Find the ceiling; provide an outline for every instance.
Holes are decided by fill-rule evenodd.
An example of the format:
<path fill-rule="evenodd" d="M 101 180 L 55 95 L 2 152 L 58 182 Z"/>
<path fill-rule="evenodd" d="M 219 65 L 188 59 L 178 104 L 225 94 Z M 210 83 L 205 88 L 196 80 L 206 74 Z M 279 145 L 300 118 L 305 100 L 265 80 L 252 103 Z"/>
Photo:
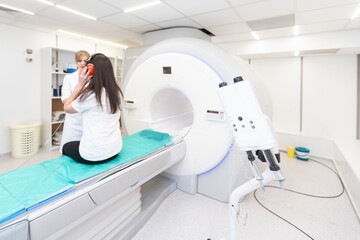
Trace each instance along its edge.
<path fill-rule="evenodd" d="M 360 0 L 163 0 L 157 5 L 131 12 L 124 12 L 125 9 L 153 1 L 154 0 L 49 0 L 49 1 L 94 17 L 96 20 L 88 19 L 68 12 L 54 6 L 51 6 L 36 0 L 0 0 L 0 4 L 4 4 L 30 11 L 35 15 L 30 15 L 23 13 L 0 10 L 0 23 L 52 33 L 59 34 L 58 29 L 122 44 L 129 46 L 136 46 L 141 45 L 142 34 L 150 31 L 179 26 L 193 27 L 207 30 L 213 34 L 212 43 L 231 43 L 244 41 L 255 40 L 254 31 L 259 39 L 269 39 L 290 36 L 294 36 L 296 31 L 299 36 L 318 33 L 340 31 L 360 28 L 360 17 L 352 18 L 360 7 Z"/>

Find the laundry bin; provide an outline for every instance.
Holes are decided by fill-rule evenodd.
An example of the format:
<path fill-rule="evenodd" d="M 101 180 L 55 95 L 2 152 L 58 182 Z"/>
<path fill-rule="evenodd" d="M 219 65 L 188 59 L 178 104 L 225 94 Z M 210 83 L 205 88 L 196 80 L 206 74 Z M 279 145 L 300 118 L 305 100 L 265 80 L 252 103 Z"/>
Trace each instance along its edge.
<path fill-rule="evenodd" d="M 23 123 L 13 124 L 9 125 L 11 141 L 11 153 L 14 158 L 19 158 L 28 156 L 32 155 L 38 151 L 40 146 L 40 142 L 41 122 L 27 122 Z"/>

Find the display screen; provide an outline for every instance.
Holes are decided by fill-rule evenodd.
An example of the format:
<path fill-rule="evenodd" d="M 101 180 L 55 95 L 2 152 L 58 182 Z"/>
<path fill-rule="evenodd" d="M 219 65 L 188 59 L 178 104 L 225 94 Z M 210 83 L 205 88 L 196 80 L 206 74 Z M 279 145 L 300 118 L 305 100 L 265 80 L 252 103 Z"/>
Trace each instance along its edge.
<path fill-rule="evenodd" d="M 219 114 L 219 111 L 209 110 L 207 110 L 207 113 L 210 113 Z"/>
<path fill-rule="evenodd" d="M 172 73 L 171 68 L 170 66 L 164 66 L 163 69 L 163 74 L 171 74 Z"/>

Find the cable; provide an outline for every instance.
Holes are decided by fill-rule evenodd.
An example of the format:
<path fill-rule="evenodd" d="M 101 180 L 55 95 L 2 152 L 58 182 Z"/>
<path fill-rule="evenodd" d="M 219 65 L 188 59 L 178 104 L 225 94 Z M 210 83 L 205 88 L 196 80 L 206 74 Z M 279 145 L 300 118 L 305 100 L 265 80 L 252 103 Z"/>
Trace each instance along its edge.
<path fill-rule="evenodd" d="M 49 142 L 61 126 L 64 123 L 62 122 L 61 122 L 54 132 L 42 147 L 38 150 L 36 154 L 33 155 L 23 163 L 17 167 L 16 166 L 15 170 L 20 168 L 22 167 L 28 162 L 41 151 L 44 149 L 44 148 Z"/>
<path fill-rule="evenodd" d="M 255 199 L 262 207 L 268 211 L 282 220 L 286 222 L 294 227 L 300 231 L 308 237 L 313 240 L 315 239 L 313 238 L 308 234 L 298 227 L 282 217 L 278 215 L 263 205 L 257 198 L 255 192 L 256 194 L 257 188 L 253 193 Z M 265 187 L 267 187 L 266 185 Z"/>
<path fill-rule="evenodd" d="M 331 168 L 328 166 L 314 159 L 310 158 L 308 159 L 310 160 L 317 163 L 322 165 L 331 170 L 338 178 L 341 184 L 342 188 L 341 194 L 340 192 L 339 194 L 332 196 L 321 196 L 305 193 L 300 192 L 289 189 L 283 189 L 286 191 L 292 192 L 298 194 L 310 197 L 321 198 L 336 198 L 341 196 L 345 192 L 345 188 L 343 182 L 340 177 L 336 172 L 336 171 Z M 309 238 L 313 240 L 315 239 L 311 237 L 311 236 L 301 229 L 289 221 L 280 216 L 272 211 L 261 203 L 256 196 L 256 194 L 257 188 L 253 193 L 253 195 L 255 199 L 258 203 L 260 205 L 269 212 L 274 215 L 281 219 L 300 231 L 304 234 Z M 267 187 L 281 189 L 280 187 L 268 185 L 269 186 L 264 186 Z"/>

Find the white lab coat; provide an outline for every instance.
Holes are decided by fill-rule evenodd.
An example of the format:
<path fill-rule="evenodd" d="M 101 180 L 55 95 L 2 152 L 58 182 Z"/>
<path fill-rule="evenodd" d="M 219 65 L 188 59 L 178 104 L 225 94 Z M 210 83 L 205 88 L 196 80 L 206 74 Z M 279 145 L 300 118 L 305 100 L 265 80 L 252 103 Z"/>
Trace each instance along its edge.
<path fill-rule="evenodd" d="M 63 129 L 62 139 L 60 147 L 60 152 L 62 152 L 63 145 L 68 142 L 73 141 L 80 141 L 82 136 L 82 122 L 81 113 L 77 113 L 73 114 L 66 113 L 65 121 Z M 78 70 L 70 75 L 66 75 L 64 78 L 63 83 L 61 100 L 64 102 L 64 100 L 70 96 L 78 82 Z"/>

